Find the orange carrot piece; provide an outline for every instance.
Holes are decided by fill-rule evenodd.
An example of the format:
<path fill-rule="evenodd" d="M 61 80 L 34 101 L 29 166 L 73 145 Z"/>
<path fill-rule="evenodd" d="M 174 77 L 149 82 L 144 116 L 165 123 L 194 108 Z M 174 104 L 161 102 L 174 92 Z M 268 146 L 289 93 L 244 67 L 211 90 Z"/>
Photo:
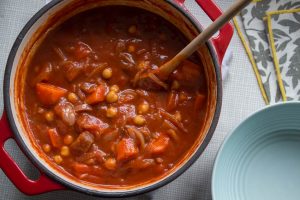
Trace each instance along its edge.
<path fill-rule="evenodd" d="M 129 138 L 124 138 L 118 143 L 117 148 L 117 160 L 120 161 L 126 161 L 135 158 L 138 154 L 138 149 L 133 139 Z"/>
<path fill-rule="evenodd" d="M 49 84 L 43 83 L 37 83 L 36 86 L 36 93 L 41 103 L 45 105 L 52 105 L 58 102 L 59 99 L 65 95 L 66 95 L 67 91 L 66 89 Z"/>
<path fill-rule="evenodd" d="M 200 94 L 197 94 L 194 105 L 195 111 L 196 111 L 200 110 L 203 106 L 204 105 L 206 96 L 202 94 L 198 93 Z"/>
<path fill-rule="evenodd" d="M 100 184 L 103 183 L 104 179 L 103 177 L 94 175 L 87 175 L 83 177 L 83 179 L 89 181 L 89 182 L 98 183 Z"/>
<path fill-rule="evenodd" d="M 60 136 L 55 128 L 51 128 L 53 129 L 48 129 L 48 135 L 50 139 L 51 143 L 54 146 L 52 147 L 59 148 L 62 146 L 62 140 L 61 136 Z"/>
<path fill-rule="evenodd" d="M 81 174 L 86 173 L 90 173 L 91 171 L 91 169 L 88 165 L 79 163 L 77 162 L 76 161 L 73 165 L 73 169 L 75 172 L 76 173 Z"/>
<path fill-rule="evenodd" d="M 152 154 L 160 154 L 164 152 L 167 148 L 169 143 L 170 138 L 167 136 L 163 134 L 161 134 L 158 138 L 153 140 L 148 144 L 147 148 L 146 148 L 149 153 Z"/>
<path fill-rule="evenodd" d="M 86 103 L 91 105 L 99 103 L 105 100 L 105 89 L 103 85 L 99 85 L 93 93 L 88 96 L 87 95 L 86 102 Z"/>

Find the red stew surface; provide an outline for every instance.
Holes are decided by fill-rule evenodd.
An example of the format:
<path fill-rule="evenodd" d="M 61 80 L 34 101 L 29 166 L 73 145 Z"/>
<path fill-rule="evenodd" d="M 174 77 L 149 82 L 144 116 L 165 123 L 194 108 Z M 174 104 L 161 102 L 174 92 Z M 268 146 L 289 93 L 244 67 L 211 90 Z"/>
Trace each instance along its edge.
<path fill-rule="evenodd" d="M 207 87 L 201 63 L 195 56 L 189 61 L 183 62 L 179 69 L 172 74 L 166 82 L 170 89 L 152 90 L 133 86 L 133 81 L 136 74 L 142 70 L 155 69 L 170 59 L 186 45 L 187 41 L 177 29 L 163 18 L 141 9 L 118 6 L 97 8 L 76 15 L 49 32 L 37 49 L 33 56 L 26 74 L 26 82 L 24 95 L 26 120 L 30 128 L 35 141 L 48 160 L 63 171 L 80 180 L 101 185 L 126 186 L 142 183 L 166 174 L 183 158 L 200 134 L 200 130 L 203 125 L 206 111 Z"/>

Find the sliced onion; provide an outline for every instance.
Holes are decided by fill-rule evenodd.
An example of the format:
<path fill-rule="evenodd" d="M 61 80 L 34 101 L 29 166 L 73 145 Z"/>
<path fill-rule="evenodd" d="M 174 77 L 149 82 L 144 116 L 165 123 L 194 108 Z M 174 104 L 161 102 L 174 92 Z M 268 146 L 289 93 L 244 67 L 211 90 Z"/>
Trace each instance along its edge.
<path fill-rule="evenodd" d="M 136 128 L 132 126 L 126 126 L 127 129 L 129 133 L 129 135 L 133 135 L 133 133 L 138 140 L 142 149 L 146 148 L 145 147 L 145 139 L 141 131 L 140 131 Z"/>
<path fill-rule="evenodd" d="M 182 131 L 186 133 L 188 132 L 187 130 L 182 123 L 177 120 L 173 115 L 162 109 L 159 109 L 159 113 L 165 118 L 169 120 L 171 122 Z"/>

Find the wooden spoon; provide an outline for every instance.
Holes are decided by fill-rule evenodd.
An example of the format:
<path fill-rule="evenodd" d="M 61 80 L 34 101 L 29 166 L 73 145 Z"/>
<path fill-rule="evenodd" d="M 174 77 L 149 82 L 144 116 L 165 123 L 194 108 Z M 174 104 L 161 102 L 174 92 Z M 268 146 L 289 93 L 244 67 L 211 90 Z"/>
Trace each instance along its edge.
<path fill-rule="evenodd" d="M 178 67 L 180 63 L 186 59 L 199 49 L 202 44 L 203 44 L 230 20 L 242 9 L 248 5 L 252 0 L 238 0 L 227 10 L 215 21 L 202 32 L 195 38 L 183 49 L 173 58 L 158 68 L 158 69 L 146 74 L 140 74 L 138 78 L 136 79 L 139 83 L 139 85 L 145 86 L 149 89 L 153 84 L 148 85 L 150 79 L 151 82 L 155 82 L 155 84 L 160 86 L 166 89 L 167 85 L 163 81 L 168 79 L 169 75 Z"/>

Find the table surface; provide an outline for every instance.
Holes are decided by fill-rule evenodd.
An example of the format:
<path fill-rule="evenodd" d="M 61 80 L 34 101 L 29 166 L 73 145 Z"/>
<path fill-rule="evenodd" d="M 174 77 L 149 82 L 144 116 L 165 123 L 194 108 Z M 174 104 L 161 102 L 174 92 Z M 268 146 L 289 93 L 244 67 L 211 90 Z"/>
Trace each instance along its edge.
<path fill-rule="evenodd" d="M 230 71 L 228 76 L 223 85 L 223 102 L 221 116 L 216 130 L 210 143 L 204 152 L 191 168 L 173 182 L 155 191 L 152 196 L 153 199 L 196 199 L 207 200 L 211 199 L 211 189 L 210 189 L 213 164 L 217 151 L 225 137 L 237 125 L 250 114 L 259 109 L 265 106 L 259 90 L 252 68 L 242 45 L 236 33 L 234 34 L 230 47 L 233 51 L 233 59 L 230 65 Z M 7 58 L 13 43 L 18 34 L 24 25 L 31 17 L 36 12 L 45 4 L 45 0 L 0 0 L 0 89 L 0 114 L 3 110 L 3 92 L 2 88 L 4 72 Z M 30 197 L 25 195 L 18 191 L 0 169 L 0 200 L 17 199 L 29 200 L 36 199 L 49 199 L 64 200 L 71 196 L 73 200 L 85 199 L 88 200 L 97 198 L 88 196 L 72 191 L 59 191 Z M 21 168 L 27 173 L 29 177 L 37 177 L 37 172 L 22 154 L 13 141 L 8 141 L 5 145 L 6 149 L 18 162 Z M 186 0 L 186 6 L 195 16 L 205 28 L 211 22 L 203 12 L 197 5 L 194 0 Z M 229 7 L 234 0 L 216 0 L 216 2 L 223 10 Z M 149 195 L 138 198 L 148 199 Z"/>

